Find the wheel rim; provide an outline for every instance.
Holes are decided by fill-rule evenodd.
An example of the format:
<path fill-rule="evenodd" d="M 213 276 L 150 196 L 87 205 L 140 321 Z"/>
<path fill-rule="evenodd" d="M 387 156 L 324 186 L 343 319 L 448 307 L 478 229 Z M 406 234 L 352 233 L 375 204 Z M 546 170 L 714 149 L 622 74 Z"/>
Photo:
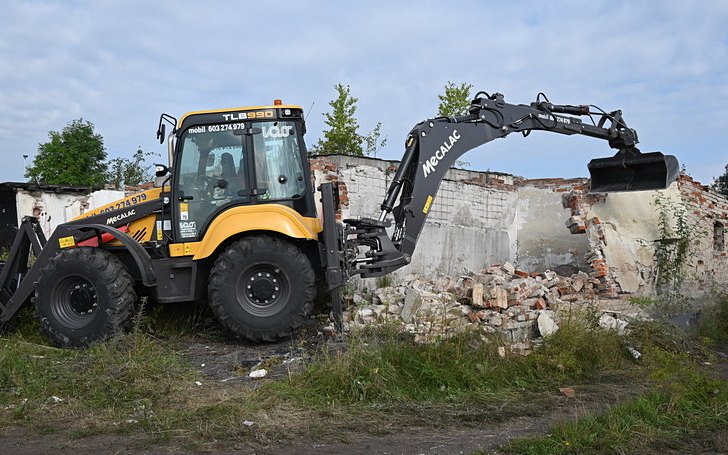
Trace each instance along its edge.
<path fill-rule="evenodd" d="M 290 280 L 284 271 L 279 267 L 269 264 L 258 264 L 248 268 L 241 274 L 237 284 L 237 301 L 248 313 L 261 317 L 267 317 L 275 314 L 285 307 L 290 295 Z"/>
<path fill-rule="evenodd" d="M 93 319 L 98 308 L 98 296 L 92 282 L 81 276 L 69 276 L 57 283 L 50 296 L 52 313 L 56 320 L 67 328 L 76 329 L 84 327 Z"/>

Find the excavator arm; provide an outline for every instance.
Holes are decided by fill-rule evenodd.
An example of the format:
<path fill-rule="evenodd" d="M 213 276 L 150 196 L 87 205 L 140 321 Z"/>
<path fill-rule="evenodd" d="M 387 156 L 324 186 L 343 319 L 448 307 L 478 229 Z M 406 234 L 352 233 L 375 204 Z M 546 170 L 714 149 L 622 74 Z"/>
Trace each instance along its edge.
<path fill-rule="evenodd" d="M 636 146 L 638 139 L 636 131 L 627 126 L 620 111 L 592 113 L 589 106 L 553 105 L 541 93 L 531 105 L 517 105 L 506 103 L 502 95 L 479 92 L 471 104 L 468 114 L 460 117 L 436 118 L 419 123 L 409 133 L 403 158 L 381 205 L 382 210 L 378 219 L 362 218 L 344 220 L 339 243 L 342 262 L 342 278 L 357 274 L 363 277 L 375 277 L 389 273 L 409 263 L 440 185 L 450 167 L 465 153 L 492 140 L 505 137 L 513 133 L 521 133 L 526 137 L 531 131 L 539 130 L 568 135 L 583 135 L 608 141 L 609 146 L 617 151 L 613 157 L 592 160 L 589 165 L 592 181 L 592 192 L 631 191 L 666 188 L 679 174 L 677 158 L 657 152 L 642 154 Z M 393 215 L 394 226 L 390 236 L 386 229 L 392 226 L 389 214 Z M 587 116 L 592 122 L 584 123 L 581 116 Z"/>

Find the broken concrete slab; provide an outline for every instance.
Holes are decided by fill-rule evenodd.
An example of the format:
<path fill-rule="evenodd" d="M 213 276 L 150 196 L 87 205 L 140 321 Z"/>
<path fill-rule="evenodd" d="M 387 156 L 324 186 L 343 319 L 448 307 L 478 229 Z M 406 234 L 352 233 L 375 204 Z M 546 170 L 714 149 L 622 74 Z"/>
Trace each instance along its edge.
<path fill-rule="evenodd" d="M 559 327 L 549 314 L 544 309 L 539 315 L 537 321 L 538 329 L 541 336 L 549 336 L 558 331 Z"/>
<path fill-rule="evenodd" d="M 614 316 L 607 313 L 603 313 L 600 317 L 598 321 L 598 325 L 603 328 L 610 330 L 614 330 L 620 335 L 625 335 L 629 333 L 628 324 L 626 321 L 619 319 L 615 318 Z"/>
<path fill-rule="evenodd" d="M 506 262 L 501 266 L 501 270 L 505 272 L 507 275 L 512 276 L 516 270 L 516 268 L 510 262 Z"/>
<path fill-rule="evenodd" d="M 420 291 L 419 291 L 413 287 L 408 287 L 405 296 L 404 303 L 399 314 L 403 322 L 408 323 L 412 322 L 415 315 L 422 305 L 423 301 Z"/>

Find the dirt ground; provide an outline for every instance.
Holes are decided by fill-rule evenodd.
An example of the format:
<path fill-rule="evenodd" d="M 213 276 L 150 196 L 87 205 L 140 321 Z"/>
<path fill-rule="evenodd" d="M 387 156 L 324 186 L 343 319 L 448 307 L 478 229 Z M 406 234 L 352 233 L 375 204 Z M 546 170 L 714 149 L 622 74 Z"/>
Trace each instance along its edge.
<path fill-rule="evenodd" d="M 563 384 L 574 388 L 575 394 L 571 397 L 562 396 L 557 390 L 543 392 L 543 400 L 526 403 L 515 412 L 511 409 L 504 413 L 498 409 L 468 408 L 471 418 L 461 415 L 449 425 L 436 427 L 414 424 L 401 427 L 391 427 L 376 434 L 350 430 L 327 440 L 299 440 L 294 445 L 266 446 L 254 443 L 212 443 L 193 452 L 174 445 L 151 445 L 145 437 L 109 434 L 73 439 L 69 432 L 59 431 L 47 434 L 21 427 L 0 428 L 0 455 L 94 454 L 188 454 L 192 453 L 227 454 L 263 454 L 280 455 L 294 453 L 298 455 L 357 454 L 378 454 L 383 455 L 406 454 L 465 454 L 482 451 L 497 453 L 497 449 L 512 438 L 547 434 L 552 425 L 565 420 L 573 420 L 588 413 L 600 413 L 616 403 L 635 397 L 646 390 L 647 384 L 638 382 L 625 382 L 623 378 L 606 377 L 597 382 L 586 385 Z M 261 345 L 237 342 L 220 337 L 188 337 L 180 341 L 182 354 L 210 380 L 233 391 L 243 388 L 254 388 L 264 382 L 285 376 L 289 371 L 327 343 L 320 334 L 314 323 L 303 331 L 303 335 L 276 343 Z M 264 367 L 270 372 L 264 380 L 249 379 L 244 373 L 257 367 Z M 728 364 L 724 360 L 719 372 L 728 379 Z M 329 341 L 328 347 L 336 350 L 336 344 Z M 699 451 L 699 439 L 694 453 L 708 453 Z M 661 454 L 672 453 L 667 449 Z"/>
<path fill-rule="evenodd" d="M 478 450 L 496 449 L 512 438 L 545 434 L 552 425 L 560 421 L 574 419 L 591 412 L 598 412 L 617 402 L 638 395 L 644 388 L 640 386 L 625 388 L 623 384 L 602 383 L 575 387 L 576 395 L 570 398 L 562 397 L 550 398 L 545 406 L 536 405 L 524 407 L 523 414 L 499 420 L 496 412 L 492 417 L 476 416 L 477 424 L 440 427 L 416 427 L 392 428 L 387 434 L 373 435 L 362 432 L 349 432 L 342 434 L 338 440 L 326 441 L 304 440 L 292 445 L 265 447 L 252 443 L 232 445 L 214 444 L 200 451 L 211 454 L 262 454 L 281 455 L 295 453 L 300 455 L 367 454 L 391 455 L 396 454 L 468 454 Z M 30 436 L 28 430 L 18 427 L 4 429 L 0 434 L 0 454 L 44 455 L 49 454 L 76 454 L 81 455 L 104 454 L 181 454 L 200 453 L 173 446 L 147 446 L 148 442 L 142 438 L 116 435 L 97 435 L 80 439 L 70 439 L 67 434 L 59 433 Z M 221 358 L 229 355 L 220 353 Z"/>

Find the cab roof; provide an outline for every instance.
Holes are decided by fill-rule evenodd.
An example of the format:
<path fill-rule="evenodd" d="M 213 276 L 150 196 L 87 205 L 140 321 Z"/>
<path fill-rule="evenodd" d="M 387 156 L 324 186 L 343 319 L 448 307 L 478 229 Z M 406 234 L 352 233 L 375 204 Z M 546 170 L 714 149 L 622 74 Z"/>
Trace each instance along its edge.
<path fill-rule="evenodd" d="M 283 109 L 294 109 L 302 111 L 302 107 L 297 105 L 284 104 L 282 105 L 273 105 L 253 106 L 234 108 L 228 108 L 207 110 L 193 111 L 187 113 L 182 116 L 178 122 L 177 128 L 181 128 L 184 123 L 189 117 L 199 115 L 243 112 L 264 110 Z"/>

